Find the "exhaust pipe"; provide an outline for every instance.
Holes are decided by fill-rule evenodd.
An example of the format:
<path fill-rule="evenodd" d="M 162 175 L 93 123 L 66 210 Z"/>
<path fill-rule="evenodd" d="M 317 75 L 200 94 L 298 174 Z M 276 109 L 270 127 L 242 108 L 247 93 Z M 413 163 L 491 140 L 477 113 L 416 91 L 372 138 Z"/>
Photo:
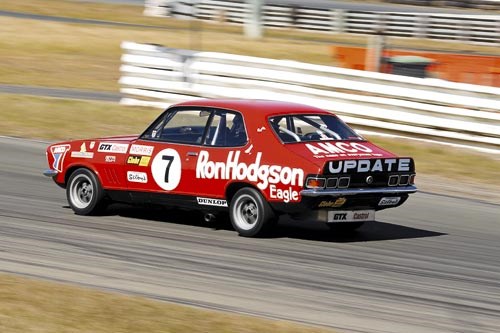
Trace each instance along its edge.
<path fill-rule="evenodd" d="M 215 221 L 216 220 L 216 216 L 214 214 L 210 213 L 206 213 L 204 216 L 204 221 L 208 223 L 211 223 Z"/>

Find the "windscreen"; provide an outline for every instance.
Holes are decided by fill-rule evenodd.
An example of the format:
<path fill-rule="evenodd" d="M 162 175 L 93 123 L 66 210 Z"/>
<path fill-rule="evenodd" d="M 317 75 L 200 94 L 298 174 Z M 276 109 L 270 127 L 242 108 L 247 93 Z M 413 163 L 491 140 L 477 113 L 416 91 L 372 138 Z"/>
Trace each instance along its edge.
<path fill-rule="evenodd" d="M 270 124 L 273 130 L 282 141 L 286 143 L 303 142 L 331 140 L 365 140 L 356 133 L 341 120 L 337 117 L 333 115 L 314 115 L 308 114 L 306 115 L 296 115 L 276 116 L 269 119 Z"/>

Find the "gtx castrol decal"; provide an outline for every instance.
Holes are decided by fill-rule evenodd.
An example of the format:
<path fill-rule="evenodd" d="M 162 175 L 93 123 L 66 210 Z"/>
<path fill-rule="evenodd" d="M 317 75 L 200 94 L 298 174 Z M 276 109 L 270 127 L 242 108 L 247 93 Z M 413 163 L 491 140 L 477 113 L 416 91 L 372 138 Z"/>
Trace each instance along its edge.
<path fill-rule="evenodd" d="M 361 143 L 355 142 L 319 142 L 314 144 L 308 142 L 305 146 L 314 154 L 314 158 L 321 158 L 354 156 L 358 157 L 369 156 L 384 156 L 379 153 L 374 153 L 371 148 Z"/>
<path fill-rule="evenodd" d="M 98 148 L 98 152 L 112 153 L 123 154 L 127 153 L 128 148 L 129 146 L 128 144 L 114 143 L 104 142 L 100 142 Z"/>
<path fill-rule="evenodd" d="M 375 210 L 365 210 L 363 211 L 328 211 L 328 222 L 354 222 L 375 221 Z"/>
<path fill-rule="evenodd" d="M 276 165 L 261 164 L 262 152 L 256 153 L 254 161 L 249 164 L 240 162 L 240 151 L 229 151 L 227 157 L 226 161 L 211 161 L 208 151 L 201 151 L 198 158 L 196 166 L 196 178 L 202 179 L 247 180 L 255 183 L 260 190 L 269 190 L 269 196 L 273 199 L 277 199 L 286 202 L 299 200 L 299 193 L 293 189 L 293 186 L 302 186 L 304 179 L 304 173 L 302 169 Z"/>
<path fill-rule="evenodd" d="M 173 190 L 179 185 L 181 177 L 181 160 L 179 155 L 177 151 L 173 149 L 169 148 L 161 151 L 155 156 L 151 165 L 151 172 L 155 181 L 158 186 L 167 191 Z"/>
<path fill-rule="evenodd" d="M 350 160 L 332 161 L 328 162 L 328 172 L 332 174 L 356 172 L 358 173 L 371 172 L 394 172 L 398 171 L 405 172 L 410 171 L 411 159 L 407 158 L 403 158 L 399 159 L 393 158 L 395 159 L 380 159 Z"/>

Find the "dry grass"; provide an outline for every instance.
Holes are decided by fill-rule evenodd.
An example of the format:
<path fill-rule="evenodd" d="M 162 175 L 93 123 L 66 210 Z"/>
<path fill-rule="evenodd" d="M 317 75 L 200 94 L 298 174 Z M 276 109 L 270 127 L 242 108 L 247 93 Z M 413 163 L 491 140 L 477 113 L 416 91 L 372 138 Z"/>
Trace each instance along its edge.
<path fill-rule="evenodd" d="M 119 332 L 124 333 L 171 333 L 227 333 L 231 332 L 246 333 L 274 332 L 289 333 L 301 332 L 308 333 L 333 333 L 333 331 L 319 328 L 309 327 L 292 323 L 198 309 L 190 307 L 160 302 L 141 298 L 109 293 L 54 283 L 34 280 L 17 276 L 0 274 L 0 333 L 56 333 L 60 332 L 99 333 Z"/>
<path fill-rule="evenodd" d="M 120 44 L 124 39 L 144 43 L 155 43 L 177 48 L 190 48 L 192 41 L 189 31 L 183 30 L 172 31 L 72 24 L 0 17 L 0 59 L 0 83 L 80 88 L 113 91 L 118 91 L 119 70 L 121 53 Z M 308 59 L 313 62 L 333 64 L 327 45 L 310 42 L 292 42 L 282 39 L 267 38 L 261 41 L 247 41 L 239 34 L 212 32 L 200 32 L 198 37 L 204 50 L 252 55 L 261 57 L 280 58 L 295 60 Z"/>
<path fill-rule="evenodd" d="M 0 134 L 9 136 L 53 140 L 61 140 L 125 134 L 139 134 L 160 114 L 161 110 L 155 109 L 122 106 L 115 103 L 71 100 L 19 95 L 0 94 L 0 105 L 2 105 L 2 120 L 0 124 Z"/>
<path fill-rule="evenodd" d="M 44 15 L 111 21 L 145 25 L 175 29 L 191 29 L 190 21 L 164 18 L 147 17 L 143 15 L 143 6 L 126 5 L 122 4 L 118 5 L 87 2 L 58 0 L 45 0 L 41 6 L 41 0 L 27 0 L 23 1 L 11 0 L 3 0 L 0 4 L 0 9 L 14 11 Z M 266 29 L 266 37 L 292 39 L 299 39 L 303 42 L 308 41 L 316 41 L 324 43 L 345 43 L 366 45 L 366 38 L 360 35 L 324 33 L 310 33 L 296 30 L 278 29 Z M 495 54 L 500 54 L 499 48 L 466 43 L 439 41 L 419 40 L 404 38 L 391 38 L 390 44 L 396 47 L 404 47 L 454 51 L 477 52 Z M 240 26 L 220 24 L 200 23 L 200 27 L 206 31 L 216 31 L 241 35 L 242 30 Z M 313 59 L 308 59 L 307 54 L 303 61 L 317 62 Z M 252 51 L 252 47 L 248 47 L 247 51 Z M 361 3 L 368 1 L 356 0 Z M 175 30 L 168 33 L 176 34 Z M 367 2 L 381 2 L 375 0 Z M 276 48 L 271 47 L 271 52 Z"/>
<path fill-rule="evenodd" d="M 400 139 L 396 140 L 374 136 L 368 138 L 379 145 L 401 156 L 410 156 L 414 158 L 418 175 L 436 175 L 452 181 L 451 183 L 473 183 L 478 181 L 486 185 L 490 185 L 500 187 L 500 182 L 498 178 L 500 167 L 500 159 L 491 157 L 485 154 L 476 153 L 466 149 L 462 149 L 411 140 Z"/>

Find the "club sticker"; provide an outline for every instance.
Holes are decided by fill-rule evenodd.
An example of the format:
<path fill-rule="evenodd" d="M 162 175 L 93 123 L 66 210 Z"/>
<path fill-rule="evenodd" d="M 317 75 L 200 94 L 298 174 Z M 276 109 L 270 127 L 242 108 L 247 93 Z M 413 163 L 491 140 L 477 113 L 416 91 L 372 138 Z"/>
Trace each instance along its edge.
<path fill-rule="evenodd" d="M 181 177 L 181 160 L 179 155 L 175 149 L 168 148 L 161 151 L 155 156 L 151 165 L 151 171 L 154 179 L 157 185 L 163 189 L 167 191 L 175 189 L 178 185 L 180 181 Z"/>

